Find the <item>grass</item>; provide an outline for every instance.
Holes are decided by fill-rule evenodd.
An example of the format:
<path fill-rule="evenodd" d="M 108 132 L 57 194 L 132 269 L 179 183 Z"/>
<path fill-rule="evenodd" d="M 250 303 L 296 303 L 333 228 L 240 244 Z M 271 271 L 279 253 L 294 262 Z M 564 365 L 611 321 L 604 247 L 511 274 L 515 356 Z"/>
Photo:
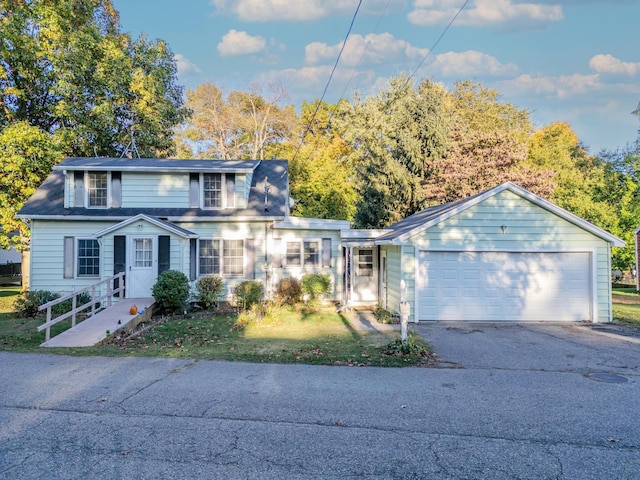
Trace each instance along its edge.
<path fill-rule="evenodd" d="M 72 355 L 169 357 L 266 363 L 293 363 L 331 365 L 387 366 L 392 367 L 426 364 L 431 357 L 431 348 L 416 334 L 410 339 L 426 351 L 428 355 L 393 355 L 385 353 L 385 348 L 397 338 L 396 332 L 364 332 L 353 329 L 347 317 L 336 313 L 306 313 L 280 309 L 267 321 L 253 321 L 238 329 L 236 315 L 222 315 L 214 316 L 202 314 L 181 316 L 167 319 L 145 333 L 129 340 L 111 338 L 106 344 L 83 348 L 51 348 L 43 349 L 39 346 L 44 340 L 44 332 L 37 332 L 36 327 L 42 323 L 42 319 L 18 319 L 14 313 L 0 313 L 0 350 L 20 352 L 58 353 Z M 55 325 L 52 329 L 52 336 L 68 327 L 68 325 Z"/>
<path fill-rule="evenodd" d="M 635 288 L 636 287 L 617 287 L 612 290 L 614 296 L 613 305 L 613 316 L 615 320 L 632 327 L 640 329 L 640 296 Z M 619 296 L 622 298 L 616 299 L 615 297 Z"/>

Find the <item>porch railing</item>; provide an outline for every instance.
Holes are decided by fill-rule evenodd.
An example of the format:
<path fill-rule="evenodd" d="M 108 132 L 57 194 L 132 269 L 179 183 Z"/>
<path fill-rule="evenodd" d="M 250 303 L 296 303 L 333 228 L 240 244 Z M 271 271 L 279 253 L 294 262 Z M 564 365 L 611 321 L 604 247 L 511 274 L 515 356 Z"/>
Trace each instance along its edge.
<path fill-rule="evenodd" d="M 70 317 L 72 320 L 72 328 L 76 326 L 76 322 L 77 314 L 91 308 L 90 316 L 95 314 L 97 304 L 102 303 L 106 298 L 106 307 L 111 307 L 113 297 L 117 294 L 119 299 L 123 297 L 125 286 L 123 281 L 125 272 L 120 273 L 77 291 L 58 298 L 40 306 L 39 311 L 46 310 L 46 322 L 36 328 L 38 332 L 46 329 L 45 341 L 50 341 L 50 327 Z M 72 305 L 71 310 L 52 319 L 52 307 L 68 300 L 71 299 Z M 84 293 L 90 293 L 91 297 L 90 301 L 82 305 L 78 306 L 77 301 L 78 296 Z M 106 293 L 100 294 L 103 290 L 106 283 Z M 115 283 L 119 284 L 117 288 L 112 288 Z"/>

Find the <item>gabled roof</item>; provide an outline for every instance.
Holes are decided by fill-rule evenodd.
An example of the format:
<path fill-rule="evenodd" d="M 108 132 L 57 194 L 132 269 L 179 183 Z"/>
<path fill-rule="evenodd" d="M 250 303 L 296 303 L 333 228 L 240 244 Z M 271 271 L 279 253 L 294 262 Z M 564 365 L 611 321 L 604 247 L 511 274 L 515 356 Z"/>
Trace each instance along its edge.
<path fill-rule="evenodd" d="M 164 220 L 143 214 L 139 214 L 125 220 L 110 226 L 94 233 L 94 237 L 99 238 L 125 227 L 133 223 L 145 221 L 184 238 L 198 238 L 199 235 L 186 229 L 180 227 Z"/>
<path fill-rule="evenodd" d="M 498 186 L 465 199 L 427 208 L 408 217 L 386 228 L 391 231 L 377 238 L 376 244 L 401 244 L 411 237 L 437 224 L 462 212 L 495 195 L 507 190 L 521 197 L 571 223 L 585 230 L 617 247 L 624 247 L 626 242 L 583 219 L 511 182 L 506 182 Z"/>
<path fill-rule="evenodd" d="M 228 172 L 251 173 L 262 163 L 258 160 L 211 160 L 207 159 L 187 160 L 176 159 L 126 158 L 94 157 L 74 157 L 65 159 L 52 168 L 54 170 L 65 171 L 102 171 L 113 170 L 117 171 L 156 172 L 207 172 L 211 173 Z"/>
<path fill-rule="evenodd" d="M 121 221 L 141 213 L 154 217 L 164 218 L 169 220 L 210 221 L 248 221 L 253 220 L 270 221 L 283 219 L 289 214 L 288 165 L 287 160 L 243 161 L 137 159 L 73 158 L 64 160 L 58 164 L 47 178 L 20 210 L 15 217 L 32 219 L 109 220 Z M 68 176 L 70 169 L 84 170 L 93 166 L 97 170 L 129 170 L 141 172 L 155 172 L 162 171 L 180 173 L 203 171 L 209 171 L 214 173 L 226 171 L 233 172 L 252 171 L 251 183 L 246 207 L 217 210 L 194 208 L 162 208 L 140 206 L 123 208 L 98 209 L 81 207 L 64 208 L 65 172 Z M 265 179 L 267 179 L 268 191 L 265 204 Z M 205 170 L 205 165 L 217 165 L 211 170 Z M 175 169 L 169 169 L 170 165 L 175 165 Z M 86 169 L 81 162 L 87 162 Z"/>

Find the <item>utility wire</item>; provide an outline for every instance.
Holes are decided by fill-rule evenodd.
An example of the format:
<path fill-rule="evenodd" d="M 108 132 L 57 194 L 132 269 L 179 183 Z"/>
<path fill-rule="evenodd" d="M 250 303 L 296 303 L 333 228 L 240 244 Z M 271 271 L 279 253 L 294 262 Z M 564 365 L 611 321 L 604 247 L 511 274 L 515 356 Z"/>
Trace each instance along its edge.
<path fill-rule="evenodd" d="M 327 82 L 321 97 L 317 104 L 311 119 L 302 135 L 298 146 L 291 160 L 294 161 L 303 143 L 305 137 L 309 130 L 311 125 L 315 119 L 320 106 L 325 96 L 334 74 L 337 68 L 339 61 L 344 50 L 348 39 L 354 24 L 363 0 L 359 0 L 358 6 L 356 8 L 346 35 Z"/>

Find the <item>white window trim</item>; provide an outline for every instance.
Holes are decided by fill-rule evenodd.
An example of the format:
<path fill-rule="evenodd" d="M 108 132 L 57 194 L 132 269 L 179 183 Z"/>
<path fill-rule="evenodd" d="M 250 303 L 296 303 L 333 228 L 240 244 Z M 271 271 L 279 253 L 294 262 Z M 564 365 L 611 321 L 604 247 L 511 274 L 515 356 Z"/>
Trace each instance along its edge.
<path fill-rule="evenodd" d="M 107 209 L 111 207 L 111 171 L 95 171 L 85 171 L 84 178 L 84 205 L 89 209 Z M 90 198 L 89 177 L 91 173 L 106 173 L 107 177 L 106 184 L 107 182 L 107 201 L 105 206 L 94 206 L 90 205 Z"/>
<path fill-rule="evenodd" d="M 303 238 L 299 239 L 282 239 L 282 252 L 281 256 L 283 267 L 293 269 L 316 268 L 321 268 L 322 264 L 322 256 L 323 252 L 322 250 L 323 246 L 321 238 Z M 305 255 L 304 242 L 314 242 L 318 244 L 318 261 L 314 264 L 305 264 L 304 259 Z M 287 257 L 287 245 L 290 243 L 299 243 L 300 247 L 300 263 L 297 265 L 289 265 Z"/>
<path fill-rule="evenodd" d="M 245 241 L 247 239 L 239 238 L 231 238 L 213 237 L 211 238 L 198 238 L 197 245 L 196 267 L 197 277 L 200 278 L 215 275 L 226 278 L 243 278 L 245 274 L 246 246 Z M 241 274 L 224 274 L 224 241 L 243 241 L 242 252 L 243 270 Z M 219 273 L 200 273 L 201 258 L 200 253 L 200 243 L 202 240 L 211 241 L 219 241 Z"/>
<path fill-rule="evenodd" d="M 74 278 L 81 279 L 92 279 L 101 278 L 103 270 L 102 259 L 102 246 L 101 241 L 93 237 L 76 237 L 74 247 L 75 249 L 73 257 L 74 265 Z M 96 241 L 98 245 L 98 268 L 99 270 L 98 275 L 79 275 L 79 258 L 80 252 L 79 243 L 84 240 Z"/>
<path fill-rule="evenodd" d="M 200 190 L 200 208 L 204 210 L 221 210 L 229 208 L 235 208 L 236 204 L 234 196 L 233 202 L 229 202 L 227 196 L 227 192 L 226 181 L 227 183 L 226 173 L 222 172 L 215 172 L 205 173 L 201 172 L 199 180 Z M 205 197 L 204 180 L 204 176 L 210 174 L 221 174 L 221 207 L 205 207 Z M 237 174 L 234 173 L 235 180 L 237 183 Z M 234 193 L 235 196 L 235 190 Z"/>

